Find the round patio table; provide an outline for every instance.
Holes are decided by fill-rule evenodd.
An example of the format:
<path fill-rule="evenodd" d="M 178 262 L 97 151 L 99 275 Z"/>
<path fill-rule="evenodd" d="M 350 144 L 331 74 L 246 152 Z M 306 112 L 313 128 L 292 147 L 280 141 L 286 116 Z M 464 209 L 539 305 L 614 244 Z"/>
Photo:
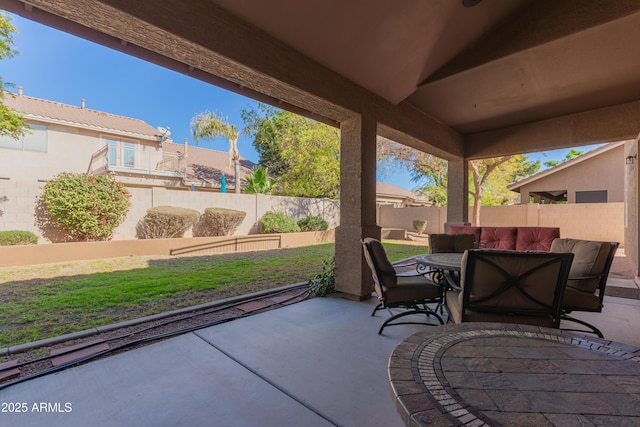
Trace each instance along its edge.
<path fill-rule="evenodd" d="M 461 271 L 461 265 L 463 254 L 461 253 L 435 253 L 433 254 L 421 255 L 416 257 L 416 261 L 420 264 L 434 268 L 452 271 Z"/>
<path fill-rule="evenodd" d="M 397 346 L 390 357 L 388 368 L 391 390 L 398 411 L 406 425 L 417 426 L 500 426 L 636 425 L 640 417 L 640 349 L 574 332 L 524 325 L 493 323 L 465 323 L 430 328 L 410 336 Z"/>
<path fill-rule="evenodd" d="M 436 280 L 441 287 L 445 290 L 451 288 L 460 289 L 460 272 L 462 268 L 462 263 L 463 253 L 436 253 L 434 254 L 430 254 L 418 256 L 415 258 L 418 265 L 437 270 Z"/>

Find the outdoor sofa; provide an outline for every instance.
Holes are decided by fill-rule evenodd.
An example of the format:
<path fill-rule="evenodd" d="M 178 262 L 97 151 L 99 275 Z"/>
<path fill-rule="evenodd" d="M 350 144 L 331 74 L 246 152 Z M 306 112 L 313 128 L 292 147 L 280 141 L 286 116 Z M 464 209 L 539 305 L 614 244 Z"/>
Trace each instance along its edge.
<path fill-rule="evenodd" d="M 560 237 L 560 229 L 557 227 L 511 227 L 473 226 L 450 226 L 448 234 L 474 234 L 478 248 L 487 248 L 507 250 L 530 251 L 550 251 L 553 240 Z"/>

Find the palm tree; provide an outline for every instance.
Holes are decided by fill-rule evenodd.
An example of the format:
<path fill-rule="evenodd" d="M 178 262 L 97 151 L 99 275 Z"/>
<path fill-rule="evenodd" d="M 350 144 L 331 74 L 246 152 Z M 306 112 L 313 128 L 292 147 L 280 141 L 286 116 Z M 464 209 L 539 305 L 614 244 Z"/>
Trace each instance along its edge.
<path fill-rule="evenodd" d="M 229 151 L 229 165 L 234 165 L 235 183 L 235 192 L 240 194 L 240 156 L 237 145 L 237 141 L 239 136 L 239 132 L 235 125 L 229 123 L 227 118 L 223 117 L 215 112 L 206 111 L 196 115 L 191 121 L 191 127 L 196 144 L 201 139 L 208 139 L 213 140 L 221 136 L 227 138 L 230 144 Z"/>

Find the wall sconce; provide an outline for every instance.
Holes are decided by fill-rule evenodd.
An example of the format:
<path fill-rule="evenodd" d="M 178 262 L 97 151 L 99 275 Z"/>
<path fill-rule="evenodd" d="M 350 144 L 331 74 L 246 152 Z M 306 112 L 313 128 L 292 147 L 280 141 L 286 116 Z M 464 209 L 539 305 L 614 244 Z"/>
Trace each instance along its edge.
<path fill-rule="evenodd" d="M 632 165 L 637 158 L 637 156 L 635 153 L 634 155 L 630 155 L 625 158 L 625 163 L 628 164 Z"/>

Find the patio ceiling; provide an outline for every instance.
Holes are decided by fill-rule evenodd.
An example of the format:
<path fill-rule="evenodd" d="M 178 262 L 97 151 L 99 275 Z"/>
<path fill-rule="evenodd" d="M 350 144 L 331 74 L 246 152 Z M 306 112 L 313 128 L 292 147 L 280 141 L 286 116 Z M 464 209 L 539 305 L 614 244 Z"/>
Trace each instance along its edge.
<path fill-rule="evenodd" d="M 0 7 L 246 95 L 333 124 L 371 108 L 375 111 L 380 134 L 446 158 L 461 157 L 473 158 L 574 146 L 638 137 L 640 121 L 640 2 L 636 0 L 596 1 L 580 0 L 483 0 L 473 7 L 465 7 L 462 0 L 270 0 L 195 0 L 191 1 L 67 0 L 0 0 Z"/>

